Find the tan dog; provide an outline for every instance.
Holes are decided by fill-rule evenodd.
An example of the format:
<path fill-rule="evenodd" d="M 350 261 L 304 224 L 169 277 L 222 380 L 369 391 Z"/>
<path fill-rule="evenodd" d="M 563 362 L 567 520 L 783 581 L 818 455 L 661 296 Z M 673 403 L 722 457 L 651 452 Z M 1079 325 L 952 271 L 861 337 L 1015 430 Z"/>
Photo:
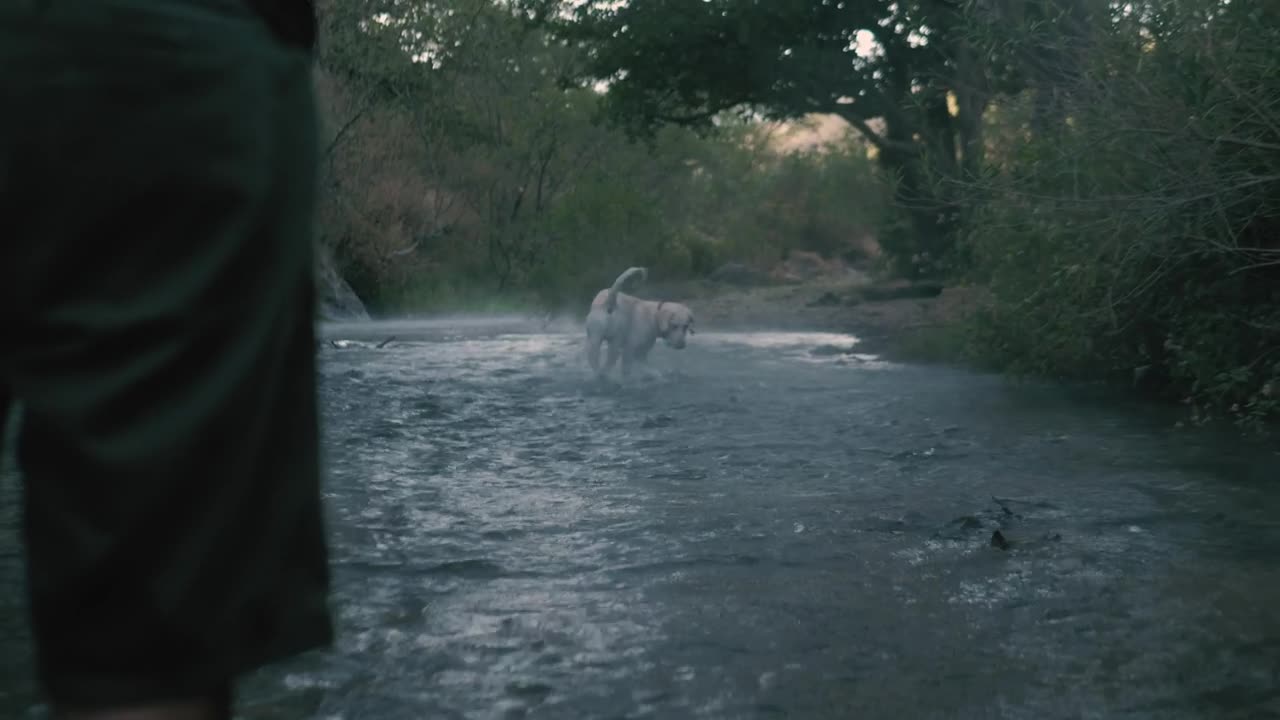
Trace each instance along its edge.
<path fill-rule="evenodd" d="M 609 289 L 600 291 L 594 298 L 586 322 L 588 360 L 597 377 L 603 377 L 620 358 L 622 376 L 629 376 L 633 362 L 643 360 L 660 337 L 673 349 L 684 349 L 688 335 L 694 334 L 693 325 L 694 319 L 691 310 L 680 303 L 643 300 L 621 292 L 622 288 L 630 278 L 638 275 L 642 281 L 647 276 L 644 268 L 632 267 L 621 274 Z M 608 341 L 608 355 L 602 367 L 600 360 L 601 344 Z"/>

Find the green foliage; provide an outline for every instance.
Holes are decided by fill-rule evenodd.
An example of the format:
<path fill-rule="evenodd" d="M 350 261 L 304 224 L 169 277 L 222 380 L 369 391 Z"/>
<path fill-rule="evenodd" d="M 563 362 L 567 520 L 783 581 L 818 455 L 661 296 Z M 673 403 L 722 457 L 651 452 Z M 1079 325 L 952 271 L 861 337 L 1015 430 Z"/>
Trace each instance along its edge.
<path fill-rule="evenodd" d="M 931 175 L 954 181 L 976 175 L 982 163 L 981 116 L 993 93 L 1009 84 L 1012 64 L 1000 43 L 978 43 L 965 31 L 970 22 L 969 4 L 934 0 L 846 2 L 727 0 L 653 0 L 625 3 L 595 0 L 578 4 L 572 20 L 559 24 L 556 33 L 591 49 L 583 71 L 589 79 L 609 81 L 606 114 L 640 136 L 670 124 L 706 129 L 722 124 L 733 114 L 793 119 L 812 113 L 830 113 L 846 119 L 877 149 L 880 166 L 892 180 L 893 200 L 910 225 L 894 225 L 886 246 L 900 256 L 899 269 L 912 275 L 933 274 L 950 251 L 962 215 L 948 183 L 929 183 Z"/>
<path fill-rule="evenodd" d="M 439 3 L 360 3 L 332 0 L 321 7 L 327 30 L 321 51 L 319 85 L 329 138 L 321 222 L 323 238 L 345 274 L 375 312 L 391 313 L 477 304 L 475 298 L 493 296 L 530 299 L 550 307 L 579 307 L 629 265 L 642 264 L 667 281 L 708 274 L 728 259 L 773 263 L 792 247 L 844 254 L 876 233 L 886 204 L 885 187 L 860 146 L 848 144 L 829 154 L 782 158 L 761 146 L 765 127 L 755 122 L 730 122 L 712 137 L 677 127 L 658 129 L 641 142 L 596 121 L 606 96 L 588 87 L 562 87 L 560 78 L 580 75 L 587 51 L 555 40 L 513 6 L 491 0 L 449 0 Z"/>
<path fill-rule="evenodd" d="M 1154 389 L 1190 405 L 1195 420 L 1224 415 L 1251 426 L 1280 415 L 1280 139 L 1280 34 L 1277 13 L 1248 4 L 1200 1 L 1099 18 L 1092 29 L 1092 52 L 1073 83 L 1059 123 L 1000 153 L 993 178 L 972 187 L 976 211 L 966 235 L 970 271 L 991 287 L 996 302 L 978 319 L 976 339 L 984 358 L 1013 369 L 1066 377 L 1113 377 Z M 1004 137 L 1027 137 L 1017 120 L 1033 113 L 1012 99 L 1001 106 Z"/>

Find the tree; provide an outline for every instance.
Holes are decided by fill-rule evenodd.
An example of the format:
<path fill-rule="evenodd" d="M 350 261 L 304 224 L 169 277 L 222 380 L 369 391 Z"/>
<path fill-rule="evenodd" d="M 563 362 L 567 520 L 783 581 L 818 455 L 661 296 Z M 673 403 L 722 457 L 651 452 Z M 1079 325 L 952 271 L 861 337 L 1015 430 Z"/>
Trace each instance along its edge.
<path fill-rule="evenodd" d="M 584 73 L 588 81 L 608 81 L 607 112 L 634 133 L 645 134 L 663 123 L 708 128 L 727 110 L 786 120 L 812 113 L 832 113 L 856 127 L 877 151 L 880 165 L 896 180 L 896 202 L 911 214 L 912 232 L 884 240 L 890 251 L 926 260 L 912 269 L 924 272 L 949 249 L 963 215 L 944 181 L 974 176 L 980 171 L 983 151 L 982 115 L 995 88 L 991 78 L 1013 76 L 996 50 L 974 46 L 964 5 L 948 0 L 855 2 L 851 0 L 651 0 L 623 4 L 596 0 L 581 5 L 568 20 L 553 21 L 564 38 L 585 47 L 588 57 Z"/>

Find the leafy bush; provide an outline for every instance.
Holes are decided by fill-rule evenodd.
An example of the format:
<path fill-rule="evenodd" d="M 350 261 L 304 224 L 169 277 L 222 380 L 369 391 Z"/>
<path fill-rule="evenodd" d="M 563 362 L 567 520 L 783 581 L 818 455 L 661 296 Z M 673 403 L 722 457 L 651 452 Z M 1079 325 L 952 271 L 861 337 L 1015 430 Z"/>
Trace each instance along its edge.
<path fill-rule="evenodd" d="M 1002 103 L 994 114 L 1006 138 L 1027 138 L 1002 145 L 990 178 L 971 187 L 974 212 L 965 244 L 970 272 L 989 284 L 996 301 L 978 318 L 975 344 L 983 358 L 1012 369 L 1064 377 L 1125 379 L 1188 403 L 1195 421 L 1225 415 L 1249 426 L 1280 416 L 1280 127 L 1280 7 L 1202 0 L 1129 12 L 1122 6 L 1092 24 L 1090 51 L 1078 75 L 1067 86 L 1059 124 L 1032 134 L 1024 123 L 1032 111 L 1026 96 Z"/>

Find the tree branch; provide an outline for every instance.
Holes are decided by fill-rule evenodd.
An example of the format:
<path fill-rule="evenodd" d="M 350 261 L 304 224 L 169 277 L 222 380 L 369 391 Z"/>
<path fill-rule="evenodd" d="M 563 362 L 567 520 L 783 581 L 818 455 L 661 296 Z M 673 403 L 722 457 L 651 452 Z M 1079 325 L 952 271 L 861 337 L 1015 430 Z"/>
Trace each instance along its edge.
<path fill-rule="evenodd" d="M 859 131 L 872 145 L 883 152 L 889 151 L 910 152 L 915 152 L 919 149 L 915 143 L 893 140 L 876 133 L 860 115 L 849 110 L 844 105 L 835 105 L 832 111 Z"/>
<path fill-rule="evenodd" d="M 372 100 L 369 100 L 349 119 L 342 125 L 328 144 L 324 152 L 326 158 L 331 157 L 336 148 L 347 133 L 373 106 Z"/>

